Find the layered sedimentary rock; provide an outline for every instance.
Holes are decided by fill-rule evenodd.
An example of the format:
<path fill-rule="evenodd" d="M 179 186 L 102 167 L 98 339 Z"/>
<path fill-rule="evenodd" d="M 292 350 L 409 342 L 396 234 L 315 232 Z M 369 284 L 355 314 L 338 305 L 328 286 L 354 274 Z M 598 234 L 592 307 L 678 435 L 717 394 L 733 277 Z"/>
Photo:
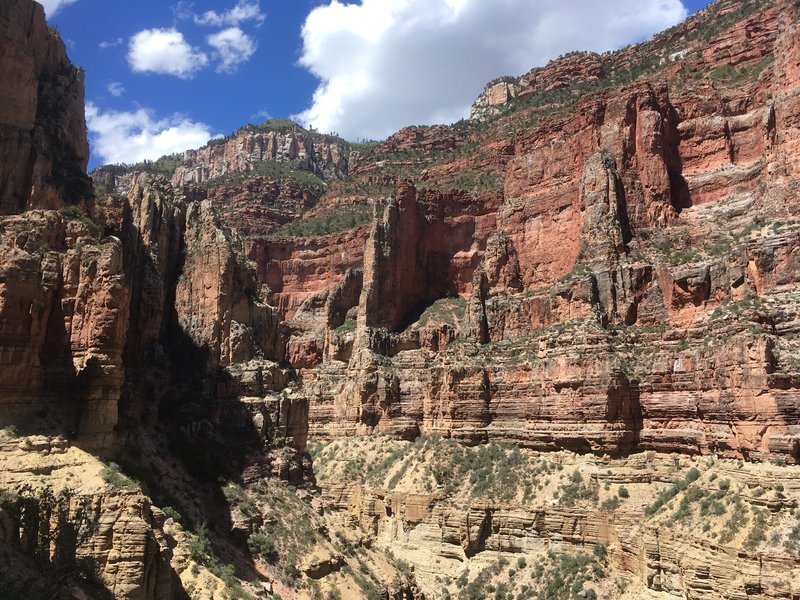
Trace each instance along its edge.
<path fill-rule="evenodd" d="M 494 448 L 501 461 L 488 464 L 479 461 L 480 449 L 469 452 L 468 463 L 450 460 L 447 443 L 432 437 L 424 444 L 398 445 L 381 452 L 378 441 L 339 440 L 332 445 L 337 460 L 327 448 L 318 455 L 322 499 L 332 521 L 411 562 L 424 590 L 459 589 L 494 561 L 504 560 L 512 572 L 501 574 L 499 581 L 512 588 L 537 579 L 535 564 L 544 556 L 547 564 L 557 564 L 564 553 L 591 552 L 601 546 L 601 566 L 613 569 L 608 577 L 628 580 L 624 588 L 602 589 L 601 598 L 658 598 L 660 593 L 689 598 L 792 597 L 798 593 L 796 577 L 800 564 L 793 542 L 782 543 L 784 531 L 797 523 L 794 514 L 798 489 L 789 468 L 778 466 L 742 466 L 733 461 L 698 461 L 691 464 L 649 452 L 618 461 L 597 461 L 563 453 L 535 455 Z M 354 482 L 342 483 L 337 467 L 378 452 L 373 472 Z M 669 483 L 687 477 L 693 481 L 673 490 L 677 502 L 659 509 L 653 489 L 670 490 Z M 715 507 L 714 518 L 707 511 L 713 501 Z M 461 480 L 451 471 L 467 472 Z"/>
<path fill-rule="evenodd" d="M 283 318 L 291 318 L 306 300 L 315 293 L 322 292 L 337 284 L 349 269 L 360 267 L 363 261 L 364 248 L 370 232 L 367 226 L 355 230 L 307 239 L 283 239 L 265 240 L 253 239 L 244 241 L 247 257 L 257 265 L 260 276 L 269 287 L 274 299 L 274 303 Z"/>
<path fill-rule="evenodd" d="M 724 16 L 709 42 L 698 39 L 698 26 L 712 17 L 703 12 L 686 29 L 687 56 L 671 55 L 664 63 L 664 83 L 649 83 L 645 75 L 631 85 L 584 94 L 574 106 L 516 133 L 513 157 L 506 160 L 501 203 L 455 207 L 445 196 L 399 184 L 396 195 L 378 210 L 363 259 L 363 290 L 351 329 L 308 313 L 289 341 L 304 370 L 304 385 L 312 397 L 311 431 L 331 437 L 380 431 L 407 438 L 430 432 L 469 441 L 505 440 L 540 449 L 566 448 L 618 454 L 645 449 L 715 452 L 731 456 L 798 460 L 796 329 L 796 211 L 789 199 L 795 192 L 793 150 L 797 72 L 784 57 L 795 56 L 797 9 L 791 4 L 767 5 L 761 13 L 722 2 L 714 9 Z M 727 47 L 728 67 L 752 73 L 743 85 L 733 86 L 725 69 L 692 87 L 679 84 L 685 70 L 697 68 L 697 55 L 720 58 Z M 433 158 L 420 179 L 467 163 L 455 153 L 451 159 L 437 159 L 448 147 L 414 141 Z M 635 56 L 627 49 L 598 71 L 595 56 L 585 56 L 586 65 L 567 70 L 617 80 L 620 56 Z M 570 87 L 569 77 L 557 77 L 559 62 L 529 95 Z M 679 43 L 669 32 L 644 45 L 664 55 Z M 503 145 L 486 145 L 481 152 L 502 155 Z M 431 132 L 432 140 L 447 140 L 444 132 Z M 358 172 L 378 172 L 361 161 Z M 419 131 L 401 138 L 422 139 Z"/>
<path fill-rule="evenodd" d="M 276 162 L 290 164 L 294 167 L 313 173 L 324 179 L 336 179 L 345 176 L 348 170 L 347 149 L 336 141 L 328 141 L 322 137 L 308 134 L 298 128 L 293 128 L 286 131 L 261 131 L 257 128 L 245 127 L 229 138 L 221 141 L 212 141 L 202 149 L 186 151 L 183 162 L 176 170 L 172 178 L 174 185 L 181 186 L 192 183 L 197 184 L 229 173 L 246 172 L 257 169 L 260 163 Z"/>
<path fill-rule="evenodd" d="M 431 591 L 437 589 L 435 560 L 442 559 L 454 578 L 461 564 L 489 553 L 533 553 L 550 548 L 606 546 L 614 569 L 638 579 L 641 589 L 691 597 L 792 597 L 797 588 L 772 576 L 797 570 L 796 556 L 746 548 L 744 534 L 727 542 L 674 526 L 681 521 L 682 496 L 645 524 L 640 516 L 674 460 L 651 477 L 653 451 L 791 464 L 800 461 L 800 287 L 800 227 L 796 197 L 800 131 L 798 6 L 788 1 L 719 3 L 643 45 L 607 55 L 571 54 L 519 78 L 494 81 L 477 102 L 471 124 L 405 128 L 381 144 L 350 145 L 285 123 L 247 127 L 206 147 L 135 168 L 109 167 L 95 172 L 96 198 L 80 195 L 85 148 L 79 72 L 70 67 L 56 36 L 47 32 L 40 10 L 18 0 L 0 10 L 11 86 L 0 93 L 3 165 L 0 174 L 0 424 L 49 427 L 108 449 L 116 427 L 138 466 L 173 484 L 195 523 L 217 513 L 227 517 L 213 533 L 230 538 L 235 556 L 253 534 L 272 533 L 270 475 L 303 485 L 314 477 L 305 447 L 309 435 L 327 439 L 384 434 L 395 440 L 450 439 L 469 446 L 581 452 L 593 466 L 590 485 L 642 485 L 636 509 L 615 510 L 538 495 L 532 489 L 499 500 L 486 491 L 458 496 L 432 453 L 427 466 L 384 486 L 353 482 L 378 453 L 368 454 L 313 501 L 313 509 L 342 520 L 366 557 L 370 542 L 408 552 Z M 102 580 L 120 597 L 166 598 L 177 559 L 185 583 L 192 578 L 181 539 L 142 495 L 106 492 L 74 495 L 99 525 L 74 554 L 97 565 Z M 719 475 L 730 479 L 758 517 L 788 537 L 793 467 L 771 467 L 767 479 L 737 475 L 732 460 Z M 315 517 L 308 521 L 325 540 L 298 566 L 308 580 L 345 581 L 344 564 L 360 569 L 353 547 L 335 542 Z M 49 457 L 69 453 L 68 444 L 27 438 L 19 442 Z M 26 545 L 13 516 L 1 518 L 6 545 Z M 264 560 L 256 568 L 271 575 L 269 539 L 254 539 Z M 419 595 L 409 579 L 388 592 Z M 379 564 L 380 583 L 393 578 L 396 568 Z M 708 476 L 703 493 L 728 492 Z M 637 473 L 606 473 L 621 464 Z M 374 210 L 366 226 L 360 209 Z"/>
<path fill-rule="evenodd" d="M 57 209 L 67 203 L 73 205 L 91 198 L 91 186 L 85 172 L 89 154 L 84 117 L 83 72 L 69 62 L 63 42 L 57 32 L 48 28 L 42 6 L 25 0 L 11 0 L 0 7 L 0 37 L 3 41 L 3 49 L 0 55 L 0 75 L 4 83 L 0 92 L 0 214 L 12 214 L 35 208 Z"/>
<path fill-rule="evenodd" d="M 604 78 L 606 66 L 597 54 L 590 53 L 574 52 L 548 63 L 545 67 L 533 69 L 520 78 L 504 77 L 491 82 L 485 86 L 484 90 L 474 103 L 471 109 L 470 118 L 474 120 L 484 120 L 500 113 L 505 106 L 513 99 L 531 94 L 553 91 L 567 87 L 571 84 L 578 83 L 596 82 Z"/>
<path fill-rule="evenodd" d="M 123 352 L 127 331 L 130 295 L 123 269 L 122 243 L 115 236 L 97 240 L 97 227 L 90 222 L 74 219 L 49 211 L 31 211 L 15 217 L 6 217 L 2 224 L 4 254 L 2 260 L 3 279 L 0 285 L 0 306 L 4 360 L 0 380 L 3 391 L 2 420 L 26 422 L 38 414 L 46 418 L 51 411 L 65 427 L 88 441 L 109 435 L 117 421 L 117 404 L 124 375 Z"/>
<path fill-rule="evenodd" d="M 86 570 L 86 574 L 98 577 L 115 598 L 134 600 L 168 599 L 174 597 L 173 571 L 170 565 L 171 549 L 162 529 L 164 516 L 157 517 L 149 500 L 140 494 L 98 494 L 92 495 L 62 496 L 51 501 L 46 498 L 25 498 L 19 503 L 26 507 L 21 510 L 11 502 L 0 510 L 0 519 L 3 523 L 2 543 L 19 552 L 19 557 L 30 555 L 39 556 L 39 564 L 51 564 L 53 568 L 67 571 L 79 564 Z M 38 530 L 43 524 L 46 520 L 47 531 Z M 15 580 L 9 573 L 5 573 L 11 582 Z M 44 548 L 36 544 L 49 543 Z M 31 581 L 34 590 L 37 582 Z"/>

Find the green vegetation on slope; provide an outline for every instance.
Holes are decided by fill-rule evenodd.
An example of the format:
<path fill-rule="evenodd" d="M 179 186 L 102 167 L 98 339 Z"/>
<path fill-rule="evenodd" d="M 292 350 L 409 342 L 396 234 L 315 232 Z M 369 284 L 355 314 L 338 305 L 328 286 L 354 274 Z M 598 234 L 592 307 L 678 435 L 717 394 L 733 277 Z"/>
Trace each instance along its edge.
<path fill-rule="evenodd" d="M 297 220 L 277 228 L 268 234 L 268 238 L 277 238 L 310 237 L 326 235 L 350 230 L 368 223 L 373 219 L 372 207 L 368 204 L 362 203 L 324 209 L 313 216 Z"/>

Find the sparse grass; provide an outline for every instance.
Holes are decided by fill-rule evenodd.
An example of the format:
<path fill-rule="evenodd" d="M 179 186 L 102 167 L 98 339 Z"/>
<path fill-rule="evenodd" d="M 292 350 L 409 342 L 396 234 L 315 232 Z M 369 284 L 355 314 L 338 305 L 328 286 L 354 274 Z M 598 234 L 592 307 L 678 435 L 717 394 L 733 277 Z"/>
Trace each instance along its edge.
<path fill-rule="evenodd" d="M 418 438 L 412 443 L 388 441 L 374 447 L 368 461 L 360 451 L 345 452 L 346 444 L 338 441 L 324 446 L 316 442 L 310 444 L 316 472 L 320 478 L 355 481 L 375 487 L 394 488 L 413 477 L 417 489 L 430 493 L 438 491 L 447 496 L 458 494 L 473 498 L 492 499 L 500 501 L 531 500 L 542 486 L 541 478 L 556 474 L 560 466 L 546 458 L 534 457 L 514 445 L 492 442 L 470 447 L 436 436 Z"/>
<path fill-rule="evenodd" d="M 645 514 L 649 516 L 653 515 L 657 512 L 680 492 L 688 488 L 689 484 L 697 480 L 701 475 L 698 469 L 693 467 L 687 473 L 684 478 L 680 479 L 671 486 L 659 493 L 655 501 L 645 508 Z"/>
<path fill-rule="evenodd" d="M 352 318 L 346 318 L 344 322 L 333 331 L 336 333 L 346 333 L 355 332 L 357 325 L 357 320 Z"/>
<path fill-rule="evenodd" d="M 350 230 L 368 223 L 373 219 L 372 207 L 368 204 L 355 204 L 344 207 L 338 207 L 323 210 L 311 217 L 297 220 L 275 229 L 267 237 L 274 238 L 288 238 L 321 236 Z"/>
<path fill-rule="evenodd" d="M 257 512 L 263 515 L 265 524 L 250 536 L 248 543 L 250 550 L 260 554 L 264 559 L 280 568 L 288 582 L 296 582 L 301 576 L 297 567 L 298 561 L 326 538 L 320 531 L 313 512 L 297 495 L 293 489 L 284 482 L 266 478 L 249 487 L 249 499 L 256 507 Z"/>
<path fill-rule="evenodd" d="M 709 78 L 716 82 L 732 87 L 740 87 L 744 84 L 753 82 L 757 80 L 765 69 L 774 62 L 774 55 L 771 54 L 766 56 L 754 65 L 746 64 L 740 67 L 729 65 L 724 65 L 712 70 L 709 74 Z"/>
<path fill-rule="evenodd" d="M 745 548 L 752 551 L 767 539 L 766 531 L 768 524 L 767 511 L 762 509 L 763 510 L 754 511 L 753 523 L 743 544 Z"/>
<path fill-rule="evenodd" d="M 564 506 L 574 506 L 579 503 L 587 502 L 593 504 L 597 503 L 599 496 L 599 487 L 596 481 L 592 480 L 585 482 L 581 473 L 576 469 L 570 476 L 567 482 L 562 484 L 556 492 L 556 497 L 559 503 Z M 604 510 L 610 512 L 614 510 L 619 506 L 614 499 L 609 501 Z"/>
<path fill-rule="evenodd" d="M 463 320 L 467 305 L 467 300 L 459 296 L 448 298 L 444 298 L 437 300 L 427 308 L 421 315 L 418 322 L 421 327 L 432 323 L 436 324 L 441 323 L 448 324 L 454 327 Z"/>
<path fill-rule="evenodd" d="M 206 524 L 202 523 L 198 527 L 189 542 L 188 549 L 192 560 L 205 567 L 225 584 L 228 600 L 254 600 L 252 595 L 246 592 L 242 587 L 240 581 L 236 578 L 234 565 L 226 564 L 215 554 Z"/>
<path fill-rule="evenodd" d="M 302 190 L 307 191 L 317 196 L 322 195 L 327 188 L 327 184 L 319 176 L 300 167 L 300 163 L 296 161 L 280 162 L 266 160 L 252 165 L 251 170 L 230 172 L 203 182 L 200 187 L 209 187 L 221 185 L 235 186 L 243 184 L 247 180 L 257 176 L 264 177 L 275 181 L 290 180 L 296 182 Z"/>
<path fill-rule="evenodd" d="M 724 524 L 719 537 L 719 542 L 725 544 L 729 543 L 733 540 L 748 521 L 747 513 L 750 509 L 742 500 L 740 496 L 734 494 L 731 504 L 733 508 L 728 520 Z"/>

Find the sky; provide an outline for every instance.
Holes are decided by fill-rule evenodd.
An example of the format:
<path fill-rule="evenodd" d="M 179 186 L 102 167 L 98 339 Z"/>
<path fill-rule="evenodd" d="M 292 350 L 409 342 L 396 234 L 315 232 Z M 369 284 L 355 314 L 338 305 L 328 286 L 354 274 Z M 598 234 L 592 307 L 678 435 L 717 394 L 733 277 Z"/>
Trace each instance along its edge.
<path fill-rule="evenodd" d="M 471 105 L 488 81 L 505 74 L 518 76 L 570 50 L 610 51 L 646 39 L 709 4 L 709 0 L 450 0 L 282 0 L 139 0 L 130 3 L 111 0 L 42 0 L 49 21 L 63 36 L 71 61 L 86 71 L 86 114 L 91 150 L 90 169 L 105 163 L 132 163 L 204 145 L 211 138 L 226 135 L 248 123 L 260 123 L 269 118 L 289 118 L 325 133 L 337 133 L 350 140 L 382 139 L 406 125 L 451 123 L 467 116 Z"/>

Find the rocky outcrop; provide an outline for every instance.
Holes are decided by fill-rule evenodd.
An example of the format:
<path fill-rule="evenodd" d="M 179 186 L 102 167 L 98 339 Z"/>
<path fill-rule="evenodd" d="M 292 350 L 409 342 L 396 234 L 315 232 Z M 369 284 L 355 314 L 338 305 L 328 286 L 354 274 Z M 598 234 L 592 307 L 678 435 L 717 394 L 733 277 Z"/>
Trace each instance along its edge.
<path fill-rule="evenodd" d="M 436 125 L 438 126 L 414 126 L 404 128 L 392 135 L 379 146 L 381 152 L 394 153 L 413 152 L 417 151 L 430 152 L 456 149 L 457 145 L 465 140 L 465 133 L 446 126 Z"/>
<path fill-rule="evenodd" d="M 18 550 L 22 556 L 38 557 L 39 564 L 68 573 L 78 565 L 87 578 L 98 578 L 115 597 L 131 600 L 154 600 L 172 598 L 174 592 L 170 542 L 162 530 L 164 515 L 140 494 L 108 494 L 78 495 L 62 494 L 57 497 L 27 493 L 15 500 L 8 500 L 0 510 L 0 520 L 3 524 L 1 543 Z M 16 582 L 21 573 L 4 573 L 9 582 Z M 29 583 L 35 589 L 37 582 Z"/>
<path fill-rule="evenodd" d="M 348 171 L 348 148 L 337 138 L 329 139 L 309 133 L 298 127 L 278 131 L 249 126 L 238 131 L 230 137 L 223 140 L 213 140 L 203 148 L 185 152 L 182 165 L 179 165 L 171 179 L 176 188 L 189 184 L 198 184 L 228 174 L 257 172 L 260 164 L 272 162 L 283 163 L 314 174 L 325 180 L 332 180 L 344 177 Z"/>
<path fill-rule="evenodd" d="M 246 361 L 262 353 L 269 357 L 283 358 L 278 337 L 278 323 L 271 307 L 261 300 L 263 295 L 254 271 L 235 250 L 236 241 L 227 239 L 225 233 L 219 226 L 209 200 L 187 206 L 184 261 L 175 292 L 175 307 L 180 327 L 198 346 L 209 349 L 208 365 L 212 368 Z"/>
<path fill-rule="evenodd" d="M 47 27 L 42 6 L 27 0 L 11 0 L 0 7 L 0 37 L 3 41 L 3 50 L 0 56 L 0 77 L 4 83 L 0 92 L 0 214 L 13 214 L 36 208 L 57 209 L 67 204 L 78 204 L 91 200 L 91 185 L 85 173 L 89 153 L 84 116 L 83 72 L 69 62 L 63 42 L 57 32 Z"/>
<path fill-rule="evenodd" d="M 412 564 L 423 591 L 464 588 L 463 580 L 475 581 L 477 573 L 496 560 L 505 561 L 512 573 L 500 575 L 509 588 L 536 583 L 536 572 L 526 568 L 543 560 L 557 563 L 566 554 L 599 551 L 601 566 L 611 571 L 602 577 L 626 579 L 630 597 L 654 597 L 661 592 L 680 597 L 721 598 L 748 597 L 755 589 L 760 598 L 778 598 L 798 593 L 792 576 L 800 567 L 793 543 L 781 544 L 785 527 L 794 527 L 798 488 L 787 466 L 747 465 L 721 459 L 696 461 L 644 452 L 615 462 L 565 453 L 535 454 L 506 445 L 450 452 L 456 445 L 436 437 L 414 444 L 393 443 L 390 449 L 380 448 L 387 441 L 340 439 L 319 454 L 319 482 L 329 521 Z M 370 474 L 345 482 L 336 469 L 375 453 L 379 457 Z M 658 495 L 675 497 L 674 503 L 661 508 Z M 603 598 L 626 597 L 616 587 Z M 487 463 L 479 457 L 493 452 L 495 460 Z M 715 518 L 707 511 L 715 500 Z"/>
<path fill-rule="evenodd" d="M 89 221 L 49 211 L 31 211 L 19 216 L 5 218 L 2 224 L 3 250 L 0 290 L 1 338 L 5 358 L 0 375 L 2 390 L 2 421 L 29 424 L 36 416 L 57 418 L 63 427 L 88 443 L 104 445 L 117 422 L 117 405 L 124 376 L 123 350 L 128 329 L 129 290 L 124 273 L 122 244 L 116 236 L 97 240 L 98 229 Z"/>
<path fill-rule="evenodd" d="M 388 549 L 419 546 L 453 575 L 486 553 L 531 553 L 546 548 L 607 546 L 613 567 L 650 591 L 697 597 L 788 597 L 797 591 L 770 576 L 798 568 L 795 558 L 745 547 L 744 535 L 731 543 L 679 526 L 686 482 L 660 517 L 641 520 L 668 468 L 650 469 L 653 452 L 675 453 L 675 465 L 694 454 L 765 463 L 740 469 L 768 469 L 772 493 L 748 493 L 746 502 L 780 516 L 768 522 L 789 531 L 791 470 L 800 460 L 800 274 L 800 229 L 796 199 L 800 125 L 796 3 L 783 0 L 754 4 L 721 0 L 688 23 L 639 46 L 608 55 L 572 54 L 519 78 L 490 83 L 473 112 L 482 124 L 406 128 L 380 144 L 365 144 L 351 166 L 348 144 L 283 123 L 246 128 L 195 151 L 134 169 L 110 167 L 95 172 L 96 198 L 82 197 L 74 171 L 85 163 L 79 73 L 69 66 L 59 41 L 45 29 L 40 10 L 17 0 L 0 10 L 0 28 L 7 28 L 10 91 L 0 92 L 0 159 L 0 289 L 0 424 L 39 429 L 47 426 L 108 451 L 113 437 L 129 441 L 136 464 L 173 483 L 198 524 L 208 513 L 225 517 L 215 532 L 237 542 L 221 551 L 235 557 L 247 540 L 262 547 L 265 561 L 247 565 L 272 576 L 270 540 L 266 506 L 277 491 L 264 481 L 276 476 L 299 485 L 315 480 L 306 446 L 309 435 L 328 439 L 385 434 L 380 442 L 445 438 L 451 446 L 580 453 L 595 467 L 590 485 L 641 484 L 638 509 L 607 509 L 530 490 L 507 497 L 482 496 L 492 481 L 463 479 L 476 493 L 447 486 L 436 451 L 426 455 L 425 468 L 386 477 L 401 487 L 364 483 L 399 454 L 375 464 L 378 448 L 323 487 L 323 502 L 311 501 L 321 520 L 330 511 L 361 531 L 352 541 L 335 542 L 314 516 L 314 531 L 330 538 L 298 565 L 305 577 L 338 585 L 360 569 L 357 557 L 373 543 Z M 46 518 L 65 530 L 85 516 L 94 526 L 81 543 L 27 548 L 32 535 L 13 514 L 0 514 L 4 540 L 17 551 L 85 558 L 118 597 L 168 597 L 176 555 L 184 583 L 193 577 L 180 533 L 140 493 L 74 492 Z M 420 596 L 410 576 L 389 586 L 398 569 L 375 561 L 388 596 Z M 67 442 L 26 438 L 21 444 L 47 456 L 68 455 Z M 429 589 L 437 591 L 438 564 L 409 552 Z M 744 497 L 751 479 L 725 472 Z M 275 228 L 316 218 L 320 228 Z M 27 472 L 12 467 L 5 476 L 20 485 Z M 339 209 L 351 219 L 341 224 L 324 221 Z M 372 224 L 364 225 L 360 209 L 374 206 Z M 704 494 L 724 491 L 708 478 Z M 147 172 L 172 171 L 171 181 Z M 631 467 L 616 480 L 612 467 Z"/>
<path fill-rule="evenodd" d="M 262 238 L 277 228 L 299 218 L 302 213 L 316 205 L 324 190 L 302 187 L 298 181 L 290 179 L 274 179 L 266 177 L 254 176 L 238 185 L 220 185 L 207 188 L 199 187 L 190 187 L 186 189 L 186 196 L 193 200 L 211 199 L 219 218 L 229 228 L 245 238 Z"/>
<path fill-rule="evenodd" d="M 360 227 L 349 231 L 324 236 L 303 238 L 249 239 L 244 242 L 246 256 L 257 265 L 259 276 L 269 287 L 275 305 L 283 319 L 291 319 L 305 301 L 316 294 L 336 286 L 350 269 L 358 268 L 362 265 L 365 245 L 369 235 L 369 227 Z"/>
<path fill-rule="evenodd" d="M 573 84 L 596 83 L 604 78 L 606 68 L 600 56 L 594 53 L 573 52 L 552 61 L 544 67 L 533 69 L 521 77 L 504 77 L 489 83 L 473 104 L 470 113 L 470 119 L 479 121 L 499 115 L 512 99 L 521 98 L 530 94 L 539 94 L 568 87 Z"/>

